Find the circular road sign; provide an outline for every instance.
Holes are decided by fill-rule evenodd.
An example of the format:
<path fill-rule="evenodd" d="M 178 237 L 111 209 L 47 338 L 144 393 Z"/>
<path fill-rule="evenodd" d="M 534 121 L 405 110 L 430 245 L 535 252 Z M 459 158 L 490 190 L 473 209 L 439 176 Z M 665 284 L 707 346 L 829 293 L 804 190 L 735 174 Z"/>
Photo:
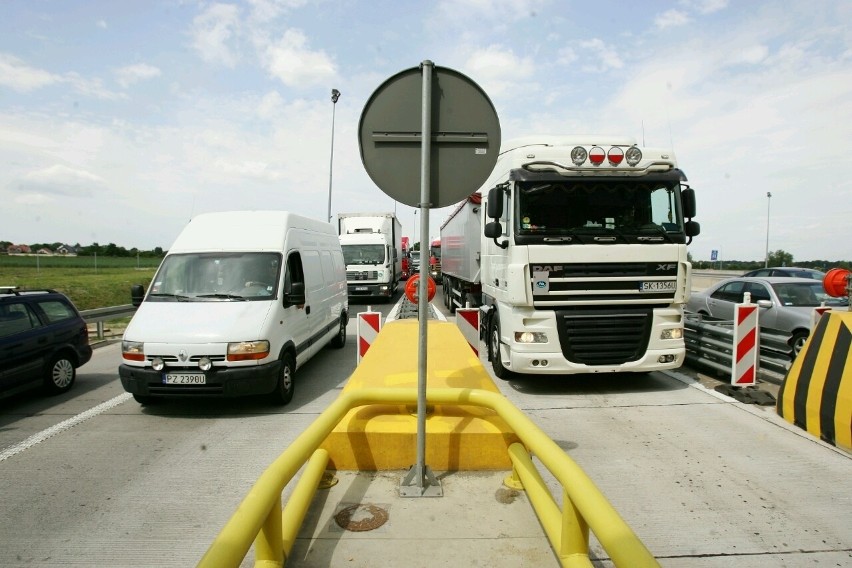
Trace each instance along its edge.
<path fill-rule="evenodd" d="M 389 78 L 373 93 L 362 111 L 359 124 L 359 143 L 362 161 L 368 174 L 377 186 L 393 199 L 409 206 L 439 208 L 457 203 L 476 191 L 490 174 L 497 160 L 501 139 L 499 120 L 493 105 L 484 91 L 468 77 L 454 70 L 436 66 L 432 67 L 431 94 L 431 131 L 428 135 L 430 144 L 430 182 L 428 203 L 421 204 L 421 166 L 423 106 L 423 65 L 400 72 Z"/>
<path fill-rule="evenodd" d="M 411 303 L 417 304 L 419 299 L 419 273 L 408 279 L 405 288 L 405 294 Z M 431 277 L 427 277 L 427 301 L 431 302 L 435 295 L 436 291 L 436 283 Z"/>

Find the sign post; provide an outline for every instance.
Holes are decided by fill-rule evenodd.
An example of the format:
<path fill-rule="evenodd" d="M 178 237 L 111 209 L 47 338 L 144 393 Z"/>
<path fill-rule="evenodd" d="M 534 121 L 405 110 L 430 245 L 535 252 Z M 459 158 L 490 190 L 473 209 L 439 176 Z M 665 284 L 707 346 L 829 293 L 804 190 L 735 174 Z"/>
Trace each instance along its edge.
<path fill-rule="evenodd" d="M 371 96 L 362 112 L 359 124 L 359 145 L 365 169 L 377 186 L 397 201 L 420 209 L 420 232 L 421 254 L 429 242 L 429 209 L 449 206 L 473 194 L 487 178 L 496 163 L 500 146 L 500 125 L 493 104 L 481 88 L 464 75 L 453 70 L 436 66 L 427 59 L 418 67 L 403 71 L 385 81 Z M 441 484 L 425 464 L 426 380 L 427 376 L 428 262 L 421 262 L 418 299 L 419 335 L 418 362 L 417 462 L 401 482 L 400 493 L 403 497 L 442 496 Z"/>

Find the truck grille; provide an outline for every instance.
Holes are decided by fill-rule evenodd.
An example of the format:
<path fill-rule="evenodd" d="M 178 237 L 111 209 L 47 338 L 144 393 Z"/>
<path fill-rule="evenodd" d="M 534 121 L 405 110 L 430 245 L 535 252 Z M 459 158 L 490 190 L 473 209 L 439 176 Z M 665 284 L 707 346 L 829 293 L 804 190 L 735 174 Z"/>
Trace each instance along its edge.
<path fill-rule="evenodd" d="M 616 365 L 638 360 L 645 352 L 648 344 L 653 316 L 651 308 L 641 308 L 628 310 L 584 310 L 584 309 L 556 311 L 560 341 L 563 354 L 568 360 L 576 363 L 590 365 Z"/>
<path fill-rule="evenodd" d="M 346 271 L 346 277 L 347 281 L 359 281 L 376 280 L 378 277 L 378 271 Z"/>
<path fill-rule="evenodd" d="M 539 265 L 532 263 L 530 267 L 530 285 L 535 307 L 550 308 L 606 303 L 610 305 L 631 304 L 659 305 L 673 302 L 677 291 L 678 263 L 590 263 Z M 661 290 L 643 290 L 643 284 L 666 287 Z M 547 278 L 542 278 L 541 273 L 546 273 Z"/>

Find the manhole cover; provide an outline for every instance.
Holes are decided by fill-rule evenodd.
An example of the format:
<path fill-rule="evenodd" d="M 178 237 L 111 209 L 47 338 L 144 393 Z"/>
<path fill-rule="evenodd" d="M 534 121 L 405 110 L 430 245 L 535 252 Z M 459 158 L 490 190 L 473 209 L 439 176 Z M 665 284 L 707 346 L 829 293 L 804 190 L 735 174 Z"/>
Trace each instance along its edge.
<path fill-rule="evenodd" d="M 388 512 L 384 509 L 378 506 L 371 504 L 354 504 L 341 509 L 334 517 L 336 524 L 342 529 L 354 532 L 361 532 L 373 530 L 383 525 L 388 519 Z"/>

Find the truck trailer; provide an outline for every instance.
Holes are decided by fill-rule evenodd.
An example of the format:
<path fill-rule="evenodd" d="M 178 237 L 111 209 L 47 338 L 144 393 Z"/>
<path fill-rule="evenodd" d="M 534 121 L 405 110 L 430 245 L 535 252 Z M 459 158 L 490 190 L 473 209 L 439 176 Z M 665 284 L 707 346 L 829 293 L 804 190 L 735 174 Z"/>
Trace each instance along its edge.
<path fill-rule="evenodd" d="M 349 296 L 375 297 L 386 300 L 392 297 L 402 276 L 402 246 L 401 223 L 394 213 L 340 213 L 338 217 L 338 226 L 339 238 L 346 266 L 347 287 Z"/>
<path fill-rule="evenodd" d="M 687 260 L 687 245 L 701 231 L 695 217 L 695 196 L 670 149 L 640 147 L 631 137 L 537 136 L 504 142 L 493 172 L 479 190 L 459 204 L 441 227 L 443 301 L 451 312 L 467 305 L 480 308 L 480 337 L 486 341 L 488 358 L 497 377 L 507 380 L 515 374 L 549 374 L 643 372 L 680 367 L 685 357 L 683 309 L 690 293 L 691 264 Z"/>

